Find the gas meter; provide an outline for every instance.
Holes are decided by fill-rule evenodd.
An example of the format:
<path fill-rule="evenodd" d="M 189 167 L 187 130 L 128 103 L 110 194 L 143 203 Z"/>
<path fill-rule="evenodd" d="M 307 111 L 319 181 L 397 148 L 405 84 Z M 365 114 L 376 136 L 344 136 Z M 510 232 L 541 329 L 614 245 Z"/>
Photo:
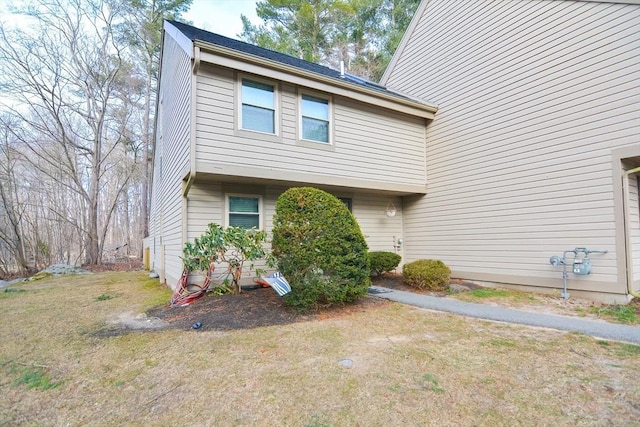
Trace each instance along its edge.
<path fill-rule="evenodd" d="M 577 275 L 587 275 L 591 273 L 591 260 L 586 256 L 580 258 L 575 258 L 573 262 L 573 273 Z"/>
<path fill-rule="evenodd" d="M 561 296 L 565 299 L 569 298 L 569 293 L 567 291 L 567 286 L 568 276 L 567 265 L 569 260 L 567 257 L 568 253 L 573 253 L 572 273 L 576 275 L 587 275 L 591 274 L 591 260 L 588 255 L 591 253 L 607 254 L 607 250 L 590 250 L 584 247 L 576 247 L 576 249 L 564 251 L 562 257 L 558 256 L 552 256 L 549 260 L 550 264 L 554 266 L 563 265 L 563 289 Z"/>
<path fill-rule="evenodd" d="M 590 252 L 597 252 L 595 251 L 591 251 L 586 248 L 577 247 L 573 250 L 574 254 L 573 267 L 573 273 L 577 275 L 587 275 L 591 274 L 591 261 L 588 256 Z"/>

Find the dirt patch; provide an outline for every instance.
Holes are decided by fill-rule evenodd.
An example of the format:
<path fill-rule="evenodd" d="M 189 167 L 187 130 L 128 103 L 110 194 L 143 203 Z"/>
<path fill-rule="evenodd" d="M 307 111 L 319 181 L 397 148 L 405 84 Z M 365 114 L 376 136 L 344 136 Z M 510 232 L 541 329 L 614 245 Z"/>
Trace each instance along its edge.
<path fill-rule="evenodd" d="M 171 307 L 167 305 L 152 309 L 146 314 L 150 318 L 157 318 L 168 323 L 170 328 L 185 329 L 192 329 L 196 323 L 200 324 L 197 330 L 226 330 L 247 329 L 265 326 L 278 325 L 307 321 L 345 316 L 358 312 L 363 312 L 388 305 L 387 301 L 368 295 L 350 304 L 338 305 L 318 312 L 306 314 L 299 313 L 286 305 L 281 297 L 272 288 L 258 288 L 244 291 L 237 295 L 206 295 L 188 306 L 184 307 Z"/>
<path fill-rule="evenodd" d="M 94 273 L 98 273 L 112 271 L 134 271 L 143 269 L 143 265 L 142 261 L 136 258 L 124 258 L 126 259 L 121 259 L 114 262 L 104 262 L 99 265 L 85 265 L 81 268 L 90 271 Z"/>
<path fill-rule="evenodd" d="M 412 286 L 405 284 L 402 275 L 386 273 L 380 276 L 372 278 L 372 286 L 378 286 L 400 291 L 404 291 L 434 296 L 443 297 L 455 293 L 465 292 L 482 288 L 481 286 L 469 281 L 458 279 L 452 279 L 450 285 L 449 291 L 436 292 L 427 290 L 422 290 Z"/>
<path fill-rule="evenodd" d="M 271 288 L 248 289 L 238 295 L 207 295 L 185 307 L 171 307 L 167 305 L 154 308 L 146 313 L 149 318 L 160 319 L 171 328 L 182 329 L 194 329 L 194 325 L 199 324 L 196 330 L 217 330 L 221 331 L 253 328 L 265 326 L 278 325 L 323 319 L 329 319 L 378 308 L 391 304 L 389 301 L 368 295 L 350 304 L 336 305 L 318 312 L 302 314 L 287 306 L 282 298 Z M 401 274 L 386 274 L 372 279 L 372 285 L 405 291 L 442 296 L 446 296 L 447 292 L 433 292 L 423 291 L 404 284 Z M 452 281 L 452 287 L 460 292 L 481 287 L 466 281 Z M 126 330 L 147 328 L 137 328 L 131 324 L 122 324 Z M 119 332 L 111 330 L 107 335 Z"/>

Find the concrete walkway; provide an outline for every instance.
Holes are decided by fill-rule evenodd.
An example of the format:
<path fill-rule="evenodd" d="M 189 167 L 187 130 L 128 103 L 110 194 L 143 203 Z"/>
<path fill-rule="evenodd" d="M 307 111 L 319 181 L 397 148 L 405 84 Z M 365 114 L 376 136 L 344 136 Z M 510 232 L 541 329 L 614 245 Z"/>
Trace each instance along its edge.
<path fill-rule="evenodd" d="M 446 312 L 494 321 L 503 322 L 577 332 L 603 339 L 640 344 L 640 326 L 632 326 L 610 323 L 598 320 L 591 320 L 566 316 L 545 314 L 482 304 L 464 302 L 455 299 L 436 297 L 404 291 L 399 291 L 382 287 L 373 286 L 369 288 L 369 293 L 378 297 L 406 304 L 433 310 Z"/>

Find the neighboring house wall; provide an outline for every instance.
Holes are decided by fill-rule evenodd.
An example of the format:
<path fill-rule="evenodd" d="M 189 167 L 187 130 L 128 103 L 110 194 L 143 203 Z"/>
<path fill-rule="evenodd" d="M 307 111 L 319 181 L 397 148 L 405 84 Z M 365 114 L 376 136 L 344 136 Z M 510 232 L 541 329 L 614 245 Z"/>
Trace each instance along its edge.
<path fill-rule="evenodd" d="M 156 129 L 156 143 L 154 157 L 154 175 L 151 205 L 150 234 L 153 238 L 153 267 L 163 282 L 174 283 L 180 275 L 182 268 L 180 256 L 182 252 L 183 238 L 183 179 L 189 168 L 191 92 L 191 80 L 192 76 L 190 58 L 172 37 L 165 36 L 162 58 Z"/>
<path fill-rule="evenodd" d="M 640 8 L 636 5 L 575 1 L 518 1 L 432 0 L 423 2 L 381 83 L 389 87 L 431 101 L 439 107 L 435 120 L 427 126 L 427 195 L 405 199 L 405 236 L 407 261 L 419 258 L 439 258 L 451 266 L 454 276 L 485 281 L 558 288 L 562 287 L 561 270 L 550 265 L 548 258 L 578 246 L 610 251 L 605 255 L 593 255 L 593 274 L 589 276 L 570 276 L 570 289 L 608 293 L 610 298 L 626 293 L 621 224 L 616 219 L 621 211 L 619 163 L 612 166 L 612 150 L 624 146 L 632 163 L 640 161 Z M 634 260 L 640 256 L 635 242 Z"/>
<path fill-rule="evenodd" d="M 202 65 L 198 76 L 196 152 L 197 171 L 212 174 L 306 182 L 310 183 L 368 187 L 372 189 L 392 189 L 399 185 L 410 185 L 424 190 L 425 176 L 424 119 L 376 107 L 325 92 L 311 91 L 305 93 L 329 97 L 331 107 L 331 144 L 301 141 L 299 135 L 299 93 L 308 89 L 279 81 L 260 79 L 276 86 L 278 129 L 275 135 L 243 130 L 238 122 L 241 78 L 261 79 L 253 75 L 211 65 Z"/>

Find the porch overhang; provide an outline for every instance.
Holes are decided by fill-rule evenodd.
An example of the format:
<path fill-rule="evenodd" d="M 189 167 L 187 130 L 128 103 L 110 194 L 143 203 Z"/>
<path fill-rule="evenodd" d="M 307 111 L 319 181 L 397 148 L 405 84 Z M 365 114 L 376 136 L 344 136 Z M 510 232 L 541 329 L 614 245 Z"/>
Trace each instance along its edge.
<path fill-rule="evenodd" d="M 399 183 L 395 182 L 316 174 L 305 172 L 294 172 L 264 167 L 253 167 L 219 164 L 207 162 L 197 162 L 197 175 L 199 180 L 230 182 L 249 184 L 266 184 L 290 186 L 310 186 L 327 187 L 365 191 L 370 191 L 378 193 L 386 193 L 401 196 L 416 194 L 426 194 L 426 184 Z"/>

